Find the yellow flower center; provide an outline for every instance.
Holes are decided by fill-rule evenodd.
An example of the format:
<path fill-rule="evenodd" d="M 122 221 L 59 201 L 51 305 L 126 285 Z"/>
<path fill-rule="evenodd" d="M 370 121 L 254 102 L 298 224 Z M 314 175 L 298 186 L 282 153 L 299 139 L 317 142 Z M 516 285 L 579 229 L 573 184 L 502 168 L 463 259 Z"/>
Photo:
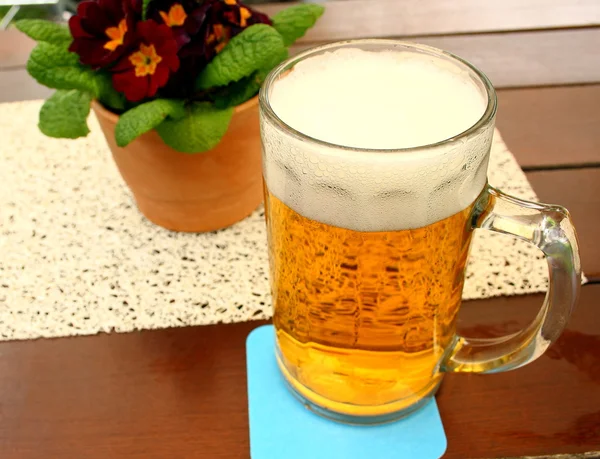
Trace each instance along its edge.
<path fill-rule="evenodd" d="M 123 44 L 125 36 L 128 30 L 127 23 L 126 19 L 122 19 L 119 23 L 117 27 L 111 27 L 106 29 L 105 33 L 110 40 L 104 46 L 104 48 L 109 50 L 114 51 Z"/>
<path fill-rule="evenodd" d="M 225 3 L 228 5 L 236 5 L 237 3 L 237 1 L 235 0 L 225 0 Z"/>
<path fill-rule="evenodd" d="M 177 3 L 170 7 L 170 9 L 168 13 L 161 11 L 160 14 L 163 20 L 167 26 L 171 27 L 184 25 L 187 15 L 182 5 Z"/>
<path fill-rule="evenodd" d="M 216 52 L 218 53 L 225 47 L 228 42 L 230 37 L 229 38 L 230 33 L 229 29 L 220 24 L 214 24 L 213 27 L 213 32 L 207 38 L 207 44 L 211 44 L 216 41 L 217 43 L 215 47 Z"/>
<path fill-rule="evenodd" d="M 154 46 L 155 45 L 147 45 L 141 44 L 139 51 L 132 53 L 129 58 L 130 62 L 135 66 L 135 75 L 138 77 L 143 77 L 149 75 L 153 75 L 156 71 L 157 65 L 162 61 L 162 57 L 158 55 Z"/>
<path fill-rule="evenodd" d="M 242 27 L 246 27 L 247 23 L 247 19 L 251 17 L 252 15 L 250 11 L 246 8 L 241 6 L 240 11 L 240 26 Z"/>

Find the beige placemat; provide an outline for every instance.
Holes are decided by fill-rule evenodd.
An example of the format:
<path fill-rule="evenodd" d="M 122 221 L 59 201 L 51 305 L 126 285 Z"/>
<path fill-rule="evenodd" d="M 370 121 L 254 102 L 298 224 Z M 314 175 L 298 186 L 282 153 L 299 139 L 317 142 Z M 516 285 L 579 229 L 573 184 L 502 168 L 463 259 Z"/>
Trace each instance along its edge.
<path fill-rule="evenodd" d="M 0 340 L 92 334 L 99 332 L 126 331 L 268 318 L 271 314 L 265 232 L 262 209 L 232 228 L 209 234 L 186 234 L 169 232 L 151 224 L 138 212 L 130 194 L 117 172 L 95 119 L 90 118 L 91 136 L 75 141 L 48 139 L 40 134 L 36 125 L 41 101 L 1 104 L 0 126 Z M 545 291 L 547 284 L 547 269 L 540 251 L 511 237 L 476 231 L 464 293 L 466 299 Z M 489 169 L 490 182 L 507 192 L 529 200 L 536 200 L 536 195 L 510 152 L 496 132 Z"/>

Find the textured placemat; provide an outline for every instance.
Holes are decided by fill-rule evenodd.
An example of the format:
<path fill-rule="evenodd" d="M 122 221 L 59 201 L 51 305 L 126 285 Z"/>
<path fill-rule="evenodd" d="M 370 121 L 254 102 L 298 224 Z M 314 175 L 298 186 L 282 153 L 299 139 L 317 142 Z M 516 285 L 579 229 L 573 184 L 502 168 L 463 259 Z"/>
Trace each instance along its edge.
<path fill-rule="evenodd" d="M 206 324 L 268 318 L 271 314 L 264 218 L 262 209 L 230 229 L 208 234 L 186 234 L 169 232 L 151 224 L 138 212 L 130 194 L 119 175 L 95 119 L 90 118 L 91 136 L 75 141 L 47 139 L 38 132 L 36 122 L 41 101 L 5 104 L 0 105 L 0 339 L 24 339 Z M 464 295 L 468 299 L 545 291 L 547 284 L 547 268 L 539 250 L 513 238 L 477 231 L 473 244 Z M 508 193 L 535 201 L 536 196 L 514 158 L 496 132 L 489 169 L 490 182 Z"/>

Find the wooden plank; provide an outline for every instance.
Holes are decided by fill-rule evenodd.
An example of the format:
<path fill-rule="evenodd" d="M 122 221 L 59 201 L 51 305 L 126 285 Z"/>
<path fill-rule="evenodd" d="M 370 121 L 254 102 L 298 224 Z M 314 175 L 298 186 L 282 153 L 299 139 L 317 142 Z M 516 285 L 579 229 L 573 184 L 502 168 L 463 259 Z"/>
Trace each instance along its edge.
<path fill-rule="evenodd" d="M 326 12 L 316 26 L 300 41 L 304 43 L 325 42 L 352 38 L 413 36 L 508 31 L 531 29 L 558 28 L 600 25 L 600 3 L 595 0 L 512 0 L 492 1 L 470 0 L 424 0 L 344 0 L 325 2 Z M 256 8 L 271 15 L 284 8 L 289 7 L 289 3 L 256 6 Z"/>
<path fill-rule="evenodd" d="M 600 99 L 600 85 L 589 86 L 544 88 L 510 89 L 498 91 L 499 105 L 497 119 L 497 124 L 507 145 L 516 157 L 520 165 L 525 168 L 548 167 L 591 163 L 600 164 L 600 111 L 598 107 Z"/>
<path fill-rule="evenodd" d="M 503 458 L 498 459 L 600 459 L 600 452 L 586 452 L 588 453 L 576 454 L 562 454 L 554 455 L 532 456 L 523 457 Z"/>
<path fill-rule="evenodd" d="M 0 346 L 0 407 L 0 457 L 9 459 L 84 458 L 90 459 L 249 458 L 245 357 L 245 338 L 259 322 L 238 324 L 185 328 L 125 334 L 5 343 Z M 597 313 L 597 299 L 600 295 L 600 285 L 584 286 L 581 300 L 567 331 L 546 355 L 525 368 L 503 374 L 484 376 L 461 374 L 448 375 L 438 398 L 448 440 L 447 459 L 483 458 L 599 451 L 600 361 L 600 317 Z M 541 305 L 543 296 L 535 295 L 469 302 L 463 305 L 459 323 L 462 331 L 472 336 L 486 336 L 513 331 L 526 324 Z"/>
<path fill-rule="evenodd" d="M 597 299 L 600 294 L 600 285 L 583 286 L 580 301 L 565 331 L 556 343 L 537 361 L 515 371 L 494 375 L 448 375 L 438 396 L 438 402 L 448 437 L 448 451 L 444 458 L 490 458 L 534 456 L 549 456 L 568 453 L 573 454 L 599 450 L 600 438 L 600 353 L 596 352 L 600 344 L 600 317 L 597 313 Z M 482 338 L 497 337 L 520 330 L 534 318 L 541 304 L 542 295 L 512 297 L 504 297 L 492 300 L 465 302 L 459 314 L 459 329 L 463 335 Z"/>
<path fill-rule="evenodd" d="M 407 41 L 415 42 L 447 50 L 471 62 L 485 73 L 497 88 L 594 83 L 600 81 L 600 46 L 600 28 L 492 34 L 424 37 L 410 37 Z M 300 44 L 292 47 L 290 51 L 294 54 L 314 46 L 314 44 Z"/>
<path fill-rule="evenodd" d="M 17 67 L 24 67 L 28 59 L 29 54 L 35 45 L 35 42 L 22 33 L 15 29 L 7 29 L 9 30 L 0 31 L 0 71 Z"/>
<path fill-rule="evenodd" d="M 25 69 L 15 69 L 13 70 L 0 71 L 0 103 L 7 102 L 47 98 L 54 91 L 39 84 L 27 73 Z"/>
<path fill-rule="evenodd" d="M 569 210 L 573 219 L 578 235 L 583 270 L 589 279 L 600 282 L 600 245 L 598 241 L 598 228 L 600 228 L 600 166 L 599 168 L 529 172 L 527 177 L 541 201 L 549 203 L 562 205 Z"/>
<path fill-rule="evenodd" d="M 516 33 L 467 36 L 419 38 L 419 42 L 447 50 L 470 61 L 486 73 L 496 87 L 512 87 L 554 85 L 600 82 L 600 39 L 600 28 L 590 29 Z"/>

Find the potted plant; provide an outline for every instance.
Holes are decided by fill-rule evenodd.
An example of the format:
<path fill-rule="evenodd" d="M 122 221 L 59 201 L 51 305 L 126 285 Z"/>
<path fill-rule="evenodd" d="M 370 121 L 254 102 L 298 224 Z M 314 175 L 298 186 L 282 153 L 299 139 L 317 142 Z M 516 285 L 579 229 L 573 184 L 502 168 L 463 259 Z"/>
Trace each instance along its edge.
<path fill-rule="evenodd" d="M 91 106 L 96 114 L 121 175 L 132 191 L 141 212 L 150 220 L 169 229 L 183 231 L 210 231 L 228 226 L 250 214 L 262 200 L 261 155 L 258 116 L 257 93 L 267 73 L 288 56 L 288 47 L 314 25 L 324 9 L 315 3 L 293 6 L 269 18 L 237 0 L 93 0 L 80 3 L 68 27 L 42 20 L 17 21 L 16 27 L 39 43 L 30 54 L 27 70 L 39 83 L 58 90 L 41 107 L 38 127 L 47 136 L 73 139 L 89 134 L 87 119 Z"/>

